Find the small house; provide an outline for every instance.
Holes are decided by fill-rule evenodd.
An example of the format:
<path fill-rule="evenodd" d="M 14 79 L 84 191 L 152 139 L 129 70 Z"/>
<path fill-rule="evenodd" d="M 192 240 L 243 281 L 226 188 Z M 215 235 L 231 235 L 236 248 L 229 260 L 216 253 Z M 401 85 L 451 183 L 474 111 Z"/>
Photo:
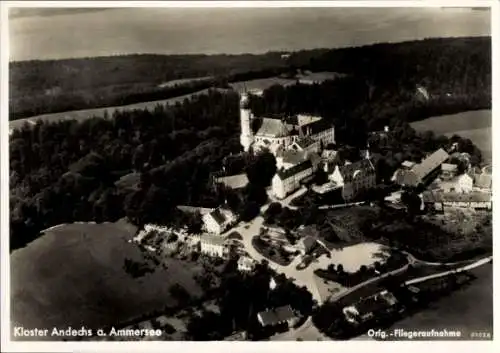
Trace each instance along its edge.
<path fill-rule="evenodd" d="M 286 324 L 290 326 L 296 323 L 298 319 L 290 305 L 286 305 L 288 306 L 283 306 L 260 312 L 256 315 L 259 322 L 263 327 L 274 326 L 282 324 Z"/>

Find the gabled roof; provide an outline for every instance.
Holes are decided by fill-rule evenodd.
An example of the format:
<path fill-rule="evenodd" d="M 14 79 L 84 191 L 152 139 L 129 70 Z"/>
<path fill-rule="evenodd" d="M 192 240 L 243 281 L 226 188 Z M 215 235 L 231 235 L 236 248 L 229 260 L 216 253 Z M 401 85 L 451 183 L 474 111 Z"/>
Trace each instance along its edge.
<path fill-rule="evenodd" d="M 379 293 L 362 299 L 357 303 L 354 306 L 358 312 L 362 316 L 374 312 L 378 312 L 387 308 L 394 304 L 393 297 L 392 295 L 388 295 L 388 293 Z"/>
<path fill-rule="evenodd" d="M 268 118 L 262 118 L 262 124 L 256 133 L 256 134 L 265 137 L 285 137 L 289 135 L 290 131 L 285 121 L 280 119 Z"/>
<path fill-rule="evenodd" d="M 441 169 L 444 171 L 448 171 L 452 172 L 457 170 L 458 168 L 458 166 L 456 164 L 444 163 L 441 165 Z"/>
<path fill-rule="evenodd" d="M 220 225 L 225 224 L 223 223 L 227 220 L 226 219 L 224 215 L 221 211 L 220 208 L 217 208 L 210 213 L 210 216 Z"/>
<path fill-rule="evenodd" d="M 230 176 L 220 177 L 216 179 L 217 182 L 225 185 L 233 189 L 239 189 L 245 187 L 248 183 L 248 178 L 246 174 L 242 173 L 243 174 L 239 174 Z"/>
<path fill-rule="evenodd" d="M 275 325 L 288 320 L 295 318 L 295 315 L 290 305 L 287 305 L 264 311 L 258 313 L 258 317 L 259 316 L 263 326 L 270 326 Z"/>
<path fill-rule="evenodd" d="M 356 175 L 367 175 L 375 173 L 375 169 L 373 165 L 369 159 L 363 159 L 353 163 L 344 165 L 339 168 L 340 174 L 341 172 L 343 179 L 344 177 L 344 182 L 349 182 L 354 179 Z"/>
<path fill-rule="evenodd" d="M 317 120 L 305 125 L 303 125 L 298 127 L 299 133 L 299 135 L 305 136 L 309 130 L 312 136 L 313 135 L 314 135 L 331 128 L 333 128 L 333 126 L 323 119 L 319 120 Z"/>
<path fill-rule="evenodd" d="M 302 163 L 307 160 L 307 154 L 301 151 L 289 150 L 285 150 L 277 155 L 283 159 L 283 163 L 295 165 Z"/>
<path fill-rule="evenodd" d="M 449 156 L 447 152 L 441 148 L 440 148 L 425 159 L 419 164 L 415 165 L 412 169 L 412 171 L 416 176 L 417 178 L 421 180 L 428 176 L 435 169 L 449 158 Z"/>
<path fill-rule="evenodd" d="M 255 264 L 256 262 L 255 260 L 247 256 L 242 256 L 240 257 L 239 257 L 238 261 L 237 261 L 239 265 L 247 266 L 251 266 Z"/>
<path fill-rule="evenodd" d="M 316 141 L 310 137 L 306 137 L 308 136 L 301 138 L 300 139 L 296 141 L 296 143 L 301 149 L 305 149 L 312 145 L 316 143 Z"/>
<path fill-rule="evenodd" d="M 207 244 L 220 246 L 224 246 L 226 243 L 226 239 L 222 237 L 210 235 L 202 235 L 200 238 L 201 243 L 203 244 Z"/>
<path fill-rule="evenodd" d="M 416 163 L 414 162 L 405 160 L 405 161 L 401 163 L 401 166 L 407 168 L 412 168 Z"/>
<path fill-rule="evenodd" d="M 277 171 L 277 176 L 282 180 L 290 179 L 289 178 L 301 172 L 310 168 L 312 168 L 312 164 L 310 160 L 305 160 L 305 161 L 292 167 L 288 169 L 281 169 Z"/>

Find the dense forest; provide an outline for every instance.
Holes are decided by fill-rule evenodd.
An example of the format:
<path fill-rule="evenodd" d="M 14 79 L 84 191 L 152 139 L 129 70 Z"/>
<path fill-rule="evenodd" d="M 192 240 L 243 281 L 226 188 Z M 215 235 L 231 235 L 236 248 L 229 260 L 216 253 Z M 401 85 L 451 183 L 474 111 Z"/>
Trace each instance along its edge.
<path fill-rule="evenodd" d="M 322 85 L 299 85 L 284 87 L 276 86 L 266 91 L 264 97 L 252 97 L 251 106 L 256 115 L 265 115 L 279 113 L 299 113 L 304 112 L 318 114 L 336 120 L 338 126 L 342 129 L 346 119 L 356 120 L 370 131 L 380 129 L 396 120 L 417 121 L 433 116 L 491 107 L 491 44 L 489 38 L 463 38 L 459 39 L 436 39 L 395 44 L 378 44 L 364 47 L 333 50 L 311 58 L 307 68 L 316 71 L 335 71 L 351 75 Z"/>
<path fill-rule="evenodd" d="M 134 55 L 77 59 L 14 62 L 10 64 L 10 120 L 18 119 L 41 114 L 92 108 L 131 104 L 141 102 L 166 99 L 191 93 L 212 87 L 225 87 L 228 81 L 235 81 L 274 76 L 282 73 L 286 66 L 286 62 L 282 60 L 280 52 L 258 55 Z M 188 80 L 192 78 L 204 78 L 201 80 Z"/>
<path fill-rule="evenodd" d="M 112 119 L 94 118 L 80 122 L 73 120 L 49 124 L 41 122 L 32 127 L 26 126 L 12 134 L 10 144 L 10 172 L 11 248 L 15 249 L 38 235 L 39 230 L 56 224 L 78 220 L 115 220 L 126 215 L 140 223 L 148 221 L 159 221 L 168 222 L 175 217 L 171 212 L 175 205 L 184 203 L 215 207 L 225 198 L 209 182 L 210 173 L 220 170 L 224 156 L 239 151 L 239 98 L 234 92 L 224 93 L 211 91 L 206 95 L 201 95 L 194 99 L 169 107 L 159 106 L 152 111 L 140 110 L 115 113 Z"/>
<path fill-rule="evenodd" d="M 429 39 L 392 44 L 385 43 L 351 48 L 306 50 L 293 53 L 286 59 L 281 58 L 282 53 L 269 53 L 258 55 L 135 55 L 62 60 L 15 62 L 10 64 L 10 120 L 46 113 L 128 104 L 169 98 L 214 86 L 223 86 L 228 82 L 239 81 L 294 73 L 296 69 L 339 72 L 355 76 L 367 84 L 370 99 L 386 103 L 370 111 L 383 119 L 401 114 L 409 114 L 413 107 L 407 104 L 409 96 L 414 96 L 417 85 L 426 89 L 430 97 L 429 102 L 417 113 L 416 118 L 424 115 L 491 107 L 491 37 L 467 38 Z M 200 81 L 188 81 L 171 86 L 161 86 L 167 81 L 198 77 L 208 77 Z M 402 103 L 398 112 L 386 110 Z"/>

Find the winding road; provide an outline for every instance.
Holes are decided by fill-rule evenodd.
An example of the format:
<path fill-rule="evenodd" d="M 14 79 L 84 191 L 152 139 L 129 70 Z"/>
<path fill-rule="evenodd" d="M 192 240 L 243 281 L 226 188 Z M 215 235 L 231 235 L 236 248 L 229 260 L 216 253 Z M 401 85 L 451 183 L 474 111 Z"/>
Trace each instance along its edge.
<path fill-rule="evenodd" d="M 314 271 L 319 268 L 325 268 L 333 262 L 325 255 L 321 256 L 304 269 L 298 271 L 297 266 L 303 260 L 299 255 L 288 266 L 283 266 L 270 261 L 259 253 L 254 247 L 252 243 L 252 238 L 259 234 L 261 228 L 264 222 L 263 214 L 267 208 L 269 203 L 261 207 L 261 214 L 251 221 L 247 223 L 241 223 L 229 230 L 223 236 L 228 235 L 232 232 L 236 231 L 242 235 L 241 243 L 248 256 L 259 262 L 265 260 L 269 262 L 269 266 L 277 272 L 283 274 L 287 277 L 292 279 L 296 285 L 306 287 L 312 295 L 313 299 L 316 303 L 321 304 L 322 300 L 315 279 Z M 350 288 L 342 288 L 336 293 L 330 296 L 329 300 L 336 301 L 366 286 L 380 281 L 389 276 L 399 274 L 405 272 L 409 266 L 417 264 L 431 266 L 450 266 L 463 264 L 464 266 L 454 269 L 447 270 L 440 273 L 434 274 L 412 279 L 406 282 L 407 285 L 422 282 L 434 278 L 442 277 L 454 273 L 462 271 L 466 271 L 485 264 L 491 262 L 492 256 L 477 261 L 473 263 L 470 261 L 463 261 L 452 263 L 447 263 L 429 262 L 418 259 L 410 253 L 402 251 L 407 257 L 408 263 L 400 268 L 370 279 L 355 286 Z M 300 327 L 288 331 L 274 336 L 270 339 L 283 341 L 301 339 L 304 340 L 332 340 L 321 333 L 313 324 L 310 316 Z M 277 200 L 271 197 L 272 202 L 279 202 L 284 206 L 290 207 L 290 201 L 303 194 L 306 190 L 300 189 L 283 200 Z"/>

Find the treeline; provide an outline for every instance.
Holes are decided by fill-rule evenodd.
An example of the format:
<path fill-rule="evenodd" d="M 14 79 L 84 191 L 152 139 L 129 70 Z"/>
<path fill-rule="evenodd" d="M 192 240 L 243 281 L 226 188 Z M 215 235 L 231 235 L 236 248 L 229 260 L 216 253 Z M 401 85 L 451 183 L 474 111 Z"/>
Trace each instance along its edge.
<path fill-rule="evenodd" d="M 239 129 L 239 97 L 234 93 L 210 92 L 170 107 L 159 106 L 152 110 L 140 110 L 116 112 L 111 119 L 94 118 L 83 121 L 63 121 L 51 124 L 40 122 L 33 126 L 26 126 L 12 134 L 10 144 L 10 162 L 11 250 L 23 246 L 38 235 L 40 230 L 56 224 L 77 221 L 112 221 L 127 215 L 141 222 L 152 220 L 175 221 L 177 214 L 170 211 L 178 204 L 198 204 L 202 206 L 214 207 L 223 201 L 224 195 L 211 186 L 209 177 L 212 172 L 220 170 L 225 156 L 240 150 L 238 135 Z"/>
<path fill-rule="evenodd" d="M 414 118 L 418 120 L 422 116 L 448 113 L 491 106 L 491 37 L 478 37 L 474 38 L 459 38 L 429 39 L 399 43 L 385 43 L 352 48 L 304 50 L 294 53 L 286 60 L 281 58 L 281 53 L 269 53 L 258 55 L 134 55 L 63 60 L 16 62 L 10 64 L 10 120 L 38 114 L 117 105 L 164 99 L 213 86 L 223 86 L 228 82 L 233 82 L 293 73 L 297 69 L 339 72 L 355 76 L 367 82 L 371 102 L 381 102 L 370 107 L 371 114 L 383 119 L 409 113 L 413 109 L 405 105 L 409 98 L 414 96 L 416 84 L 424 88 L 430 93 L 430 100 Z M 187 82 L 174 87 L 158 87 L 163 83 L 174 79 L 212 77 L 208 80 Z"/>
<path fill-rule="evenodd" d="M 340 72 L 351 76 L 318 85 L 298 85 L 286 87 L 272 87 L 265 93 L 263 98 L 255 97 L 250 104 L 257 115 L 279 113 L 298 113 L 303 112 L 320 114 L 335 120 L 341 127 L 345 120 L 360 119 L 367 125 L 368 130 L 374 130 L 390 124 L 391 121 L 404 119 L 408 121 L 422 120 L 430 116 L 455 113 L 460 111 L 491 108 L 491 38 L 487 37 L 473 38 L 431 39 L 393 44 L 384 43 L 354 48 L 315 51 L 313 56 L 306 51 L 294 54 L 290 59 L 290 65 L 295 68 L 323 71 Z"/>
<path fill-rule="evenodd" d="M 41 114 L 83 109 L 130 104 L 141 102 L 166 99 L 195 92 L 212 87 L 226 87 L 228 82 L 274 76 L 284 71 L 285 63 L 278 52 L 259 55 L 134 55 L 61 60 L 15 62 L 10 64 L 10 96 L 9 100 L 10 112 L 9 120 L 13 120 Z M 163 84 L 177 79 L 186 79 L 174 84 Z"/>

